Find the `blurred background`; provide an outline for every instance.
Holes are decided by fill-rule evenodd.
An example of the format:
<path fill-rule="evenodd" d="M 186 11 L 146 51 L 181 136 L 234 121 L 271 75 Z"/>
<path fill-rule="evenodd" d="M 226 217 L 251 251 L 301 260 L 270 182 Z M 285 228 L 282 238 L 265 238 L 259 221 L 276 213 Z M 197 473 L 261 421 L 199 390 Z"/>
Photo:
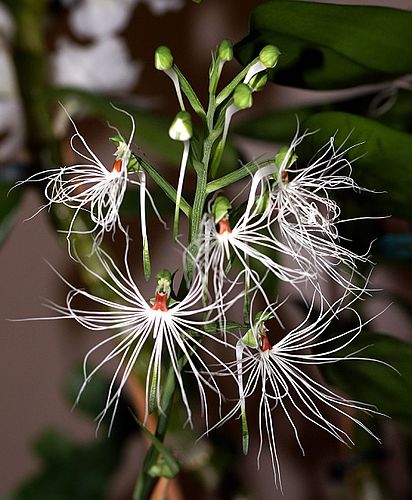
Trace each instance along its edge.
<path fill-rule="evenodd" d="M 11 193 L 19 198 L 12 211 L 2 214 L 1 280 L 0 393 L 0 498 L 53 500 L 92 498 L 76 493 L 67 486 L 68 496 L 40 496 L 35 487 L 22 489 L 29 480 L 47 472 L 53 477 L 53 463 L 64 469 L 65 476 L 78 473 L 72 461 L 87 474 L 93 469 L 93 459 L 101 464 L 104 460 L 95 449 L 88 453 L 80 446 L 105 439 L 104 434 L 96 438 L 92 409 L 70 410 L 80 374 L 73 367 L 80 366 L 84 355 L 95 343 L 93 335 L 68 322 L 9 322 L 8 319 L 48 316 L 48 311 L 41 306 L 44 297 L 63 304 L 67 291 L 50 267 L 49 263 L 71 282 L 81 282 L 75 265 L 68 257 L 64 236 L 59 238 L 47 212 L 43 211 L 28 221 L 43 202 L 35 187 Z M 153 54 L 158 45 L 171 47 L 175 60 L 202 100 L 207 97 L 207 75 L 211 51 L 225 37 L 237 42 L 247 36 L 249 16 L 259 2 L 248 0 L 205 0 L 199 5 L 188 0 L 56 0 L 47 2 L 41 24 L 45 37 L 48 81 L 59 87 L 74 88 L 93 94 L 97 101 L 86 109 L 81 98 L 66 94 L 57 95 L 52 106 L 54 134 L 62 141 L 62 155 L 66 165 L 77 160 L 67 141 L 73 130 L 56 102 L 62 100 L 94 152 L 106 164 L 111 165 L 114 148 L 108 139 L 113 135 L 103 115 L 96 112 L 100 98 L 136 107 L 143 113 L 141 123 L 137 118 L 135 142 L 140 154 L 147 155 L 172 182 L 178 172 L 168 159 L 167 145 L 156 146 L 156 126 L 152 137 L 142 129 L 151 122 L 146 116 L 173 117 L 178 108 L 171 82 L 153 68 Z M 301 422 L 306 456 L 302 458 L 291 431 L 279 432 L 279 444 L 285 489 L 284 496 L 273 488 L 269 457 L 264 453 L 259 472 L 255 463 L 258 442 L 253 442 L 248 458 L 241 456 L 238 421 L 233 421 L 208 442 L 194 443 L 196 432 L 182 445 L 182 435 L 171 436 L 171 446 L 184 464 L 184 472 L 169 491 L 170 498 L 250 498 L 319 499 L 358 498 L 369 500 L 385 498 L 402 499 L 412 498 L 410 434 L 400 424 L 388 420 L 379 424 L 385 446 L 355 455 L 326 435 Z M 24 114 L 13 58 L 17 28 L 8 2 L 0 2 L 0 141 L 1 181 L 6 184 L 33 173 L 25 167 L 30 157 L 31 137 L 27 136 Z M 396 264 L 380 261 L 372 284 L 386 290 L 367 304 L 368 316 L 375 314 L 396 298 L 400 300 L 374 322 L 374 329 L 411 341 L 410 315 L 411 243 L 405 245 L 406 259 L 400 258 Z M 359 90 L 310 90 L 270 84 L 257 97 L 251 113 L 238 118 L 246 122 L 253 114 L 331 102 L 358 94 Z M 108 479 L 105 493 L 93 498 L 129 499 L 146 444 L 141 434 L 130 432 L 126 443 L 116 450 L 116 462 L 101 471 Z M 281 140 L 267 141 L 240 133 L 231 137 L 243 160 L 277 152 Z M 155 270 L 160 264 L 169 236 L 150 228 Z M 401 217 L 380 223 L 381 232 L 410 235 L 410 224 Z M 412 0 L 331 3 L 380 5 L 412 10 Z M 239 71 L 241 65 L 235 60 L 224 72 L 227 80 Z M 214 441 L 220 441 L 224 456 L 214 463 Z M 129 217 L 132 234 L 139 234 L 135 218 Z M 29 82 L 35 70 L 27 65 L 26 77 Z M 362 476 L 362 489 L 352 487 Z M 280 415 L 279 429 L 288 427 Z M 178 267 L 180 258 L 177 252 L 172 258 Z M 124 122 L 122 132 L 128 134 L 128 123 Z M 364 86 L 360 93 L 370 95 Z M 1 192 L 5 200 L 7 188 Z M 150 294 L 151 284 L 144 291 Z"/>

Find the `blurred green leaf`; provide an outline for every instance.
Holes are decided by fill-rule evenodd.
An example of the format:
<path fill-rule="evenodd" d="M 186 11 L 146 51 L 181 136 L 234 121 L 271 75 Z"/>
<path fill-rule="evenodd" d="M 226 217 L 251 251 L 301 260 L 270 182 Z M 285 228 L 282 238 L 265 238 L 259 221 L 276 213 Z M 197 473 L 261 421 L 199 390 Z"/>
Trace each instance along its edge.
<path fill-rule="evenodd" d="M 276 71 L 271 73 L 274 81 L 281 84 L 305 88 L 322 89 L 330 89 L 350 87 L 362 84 L 393 79 L 412 72 L 412 12 L 384 7 L 353 5 L 343 5 L 285 0 L 273 0 L 257 6 L 252 13 L 250 20 L 250 34 L 235 46 L 235 53 L 244 66 L 257 56 L 262 47 L 269 43 L 278 46 L 282 53 Z"/>
<path fill-rule="evenodd" d="M 41 435 L 35 444 L 36 451 L 42 462 L 41 471 L 23 483 L 16 492 L 8 496 L 6 500 L 100 500 L 105 497 L 112 475 L 121 462 L 122 447 L 116 441 L 107 439 L 95 440 L 88 444 L 77 444 L 59 432 L 50 431 Z"/>
<path fill-rule="evenodd" d="M 336 134 L 335 143 L 336 148 L 346 140 L 346 148 L 358 144 L 347 152 L 346 156 L 349 160 L 353 160 L 353 177 L 360 186 L 372 190 L 384 192 L 378 194 L 363 192 L 357 198 L 364 216 L 385 216 L 394 215 L 406 218 L 412 218 L 412 136 L 392 129 L 369 119 L 346 113 L 334 112 L 323 112 L 312 116 L 304 122 L 302 128 L 318 132 L 306 138 L 298 149 L 299 160 L 307 163 L 313 156 L 314 151 L 317 151 L 328 142 L 329 138 Z"/>
<path fill-rule="evenodd" d="M 402 340 L 383 334 L 365 332 L 360 335 L 346 348 L 338 353 L 342 356 L 362 350 L 358 356 L 383 361 L 396 369 L 399 373 L 389 367 L 377 362 L 362 360 L 346 360 L 336 363 L 321 365 L 320 368 L 329 383 L 343 390 L 352 398 L 375 405 L 379 411 L 400 422 L 412 432 L 412 408 L 411 404 L 412 398 L 412 346 Z"/>
<path fill-rule="evenodd" d="M 41 460 L 40 470 L 24 482 L 12 493 L 5 500 L 100 500 L 107 497 L 108 488 L 113 475 L 122 462 L 123 451 L 130 435 L 136 431 L 136 427 L 124 402 L 120 401 L 111 435 L 107 438 L 107 428 L 104 422 L 101 431 L 101 437 L 97 438 L 93 436 L 91 443 L 77 443 L 67 436 L 58 431 L 51 430 L 44 433 L 36 440 L 34 447 L 36 454 Z M 77 406 L 80 411 L 94 418 L 105 406 L 110 381 L 96 373 L 87 386 Z M 79 367 L 70 372 L 66 380 L 65 387 L 66 394 L 71 404 L 75 400 L 83 380 L 83 370 Z"/>
<path fill-rule="evenodd" d="M 24 188 L 21 187 L 10 191 L 12 185 L 8 184 L 0 183 L 0 245 L 4 242 L 15 221 L 15 216 L 24 192 Z"/>
<path fill-rule="evenodd" d="M 145 435 L 149 438 L 155 448 L 158 452 L 163 458 L 163 460 L 152 466 L 148 473 L 153 477 L 157 477 L 162 476 L 166 477 L 170 479 L 174 477 L 179 473 L 180 467 L 177 461 L 170 452 L 160 440 L 146 428 L 142 422 L 133 414 L 133 416 L 136 422 Z"/>

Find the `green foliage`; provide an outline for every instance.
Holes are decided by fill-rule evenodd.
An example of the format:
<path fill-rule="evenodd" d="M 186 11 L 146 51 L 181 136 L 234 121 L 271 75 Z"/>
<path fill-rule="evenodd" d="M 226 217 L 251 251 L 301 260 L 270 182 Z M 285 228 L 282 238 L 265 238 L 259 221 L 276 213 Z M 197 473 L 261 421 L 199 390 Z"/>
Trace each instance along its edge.
<path fill-rule="evenodd" d="M 361 350 L 358 357 L 372 358 L 389 364 L 393 369 L 381 363 L 371 361 L 347 360 L 337 363 L 321 365 L 321 370 L 330 384 L 342 389 L 354 399 L 372 404 L 381 412 L 396 420 L 412 432 L 412 408 L 410 403 L 412 399 L 412 346 L 402 340 L 383 334 L 365 332 L 355 339 L 347 348 L 339 353 L 341 357 Z"/>
<path fill-rule="evenodd" d="M 124 403 L 120 403 L 116 417 L 118 425 L 114 428 L 111 437 L 107 437 L 107 426 L 103 425 L 98 438 L 94 438 L 88 443 L 78 443 L 61 432 L 53 430 L 46 431 L 37 438 L 34 444 L 34 449 L 41 462 L 40 471 L 25 481 L 16 491 L 8 496 L 6 500 L 100 500 L 105 497 L 112 478 L 121 463 L 124 447 L 129 437 L 135 430 L 132 419 Z M 81 412 L 90 417 L 95 418 L 105 405 L 109 383 L 106 379 L 96 374 L 88 385 L 77 407 Z M 71 405 L 74 400 L 83 380 L 82 370 L 79 368 L 69 373 L 65 385 L 65 393 Z"/>
<path fill-rule="evenodd" d="M 250 20 L 250 33 L 235 48 L 235 53 L 242 63 L 246 64 L 255 57 L 263 46 L 269 43 L 278 46 L 282 54 L 279 60 L 278 69 L 272 75 L 277 83 L 304 88 L 321 89 L 331 89 L 349 87 L 367 83 L 389 80 L 412 72 L 412 12 L 382 7 L 351 5 L 338 5 L 287 0 L 273 0 L 257 6 L 252 13 Z"/>
<path fill-rule="evenodd" d="M 338 147 L 345 139 L 347 147 L 358 145 L 349 150 L 346 156 L 349 160 L 353 160 L 353 177 L 360 186 L 375 191 L 382 192 L 378 194 L 362 193 L 362 204 L 364 211 L 363 215 L 412 217 L 412 136 L 389 128 L 372 120 L 347 113 L 331 112 L 326 112 L 313 115 L 304 122 L 303 127 L 317 132 L 306 139 L 298 150 L 299 159 L 303 161 L 309 161 L 313 154 L 326 144 L 330 137 L 336 135 L 335 143 Z"/>

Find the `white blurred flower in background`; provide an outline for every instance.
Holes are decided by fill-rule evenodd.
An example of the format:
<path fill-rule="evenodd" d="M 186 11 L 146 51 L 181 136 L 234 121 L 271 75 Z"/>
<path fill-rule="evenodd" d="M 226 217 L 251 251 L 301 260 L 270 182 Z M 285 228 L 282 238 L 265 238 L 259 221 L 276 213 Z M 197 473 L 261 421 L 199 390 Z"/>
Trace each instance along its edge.
<path fill-rule="evenodd" d="M 70 2 L 72 5 L 69 16 L 69 24 L 71 29 L 77 36 L 96 39 L 112 35 L 122 31 L 128 25 L 133 9 L 139 0 L 84 0 L 80 2 Z"/>
<path fill-rule="evenodd" d="M 153 14 L 159 15 L 163 15 L 169 11 L 175 11 L 181 9 L 184 5 L 184 0 L 144 0 L 147 5 Z"/>
<path fill-rule="evenodd" d="M 109 37 L 86 46 L 73 42 L 66 38 L 61 38 L 57 44 L 57 49 L 52 58 L 52 68 L 55 84 L 69 86 L 105 93 L 122 92 L 130 91 L 138 80 L 142 69 L 141 63 L 131 60 L 127 47 L 123 39 L 116 37 Z"/>
<path fill-rule="evenodd" d="M 23 118 L 21 111 L 21 107 L 16 90 L 16 81 L 10 51 L 9 53 L 8 44 L 14 34 L 15 27 L 12 19 L 7 9 L 0 4 L 0 134 L 4 136 L 0 143 L 0 161 L 4 161 L 11 156 L 23 142 L 24 134 Z"/>

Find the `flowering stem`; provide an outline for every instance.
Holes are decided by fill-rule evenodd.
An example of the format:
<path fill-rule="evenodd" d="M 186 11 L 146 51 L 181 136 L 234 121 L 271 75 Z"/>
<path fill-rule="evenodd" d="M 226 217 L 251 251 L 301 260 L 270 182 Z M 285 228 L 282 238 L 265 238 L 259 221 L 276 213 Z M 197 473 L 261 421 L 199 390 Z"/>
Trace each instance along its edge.
<path fill-rule="evenodd" d="M 152 491 L 156 484 L 158 477 L 152 477 L 149 473 L 152 466 L 156 464 L 159 456 L 159 452 L 155 446 L 151 445 L 146 455 L 140 471 L 135 487 L 133 495 L 133 500 L 144 500 L 149 498 Z M 166 379 L 162 401 L 162 407 L 163 411 L 159 413 L 155 436 L 159 441 L 163 441 L 167 430 L 170 415 L 176 387 L 176 378 L 173 367 L 170 367 Z"/>

